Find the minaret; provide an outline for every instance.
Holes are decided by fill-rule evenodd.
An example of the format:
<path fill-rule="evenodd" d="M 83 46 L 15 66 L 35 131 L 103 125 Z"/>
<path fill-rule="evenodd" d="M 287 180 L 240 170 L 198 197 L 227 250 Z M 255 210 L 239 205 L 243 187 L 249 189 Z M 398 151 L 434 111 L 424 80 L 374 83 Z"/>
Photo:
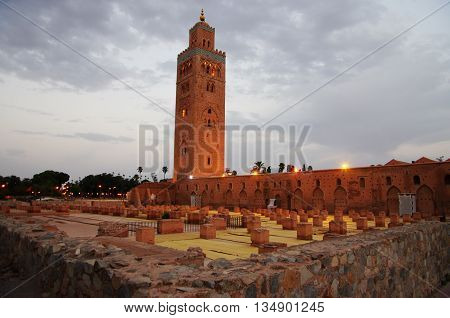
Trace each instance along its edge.
<path fill-rule="evenodd" d="M 176 105 L 175 128 L 174 157 L 174 180 L 190 177 L 221 176 L 224 171 L 225 105 L 225 52 L 215 49 L 215 30 L 206 22 L 203 8 L 199 20 L 189 31 L 189 47 L 179 54 L 177 60 Z"/>

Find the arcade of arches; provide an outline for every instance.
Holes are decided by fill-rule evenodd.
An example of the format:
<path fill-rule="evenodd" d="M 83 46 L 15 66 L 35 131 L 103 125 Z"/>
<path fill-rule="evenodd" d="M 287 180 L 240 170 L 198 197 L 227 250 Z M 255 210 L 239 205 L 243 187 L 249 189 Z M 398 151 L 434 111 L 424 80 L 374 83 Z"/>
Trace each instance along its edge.
<path fill-rule="evenodd" d="M 355 209 L 383 210 L 388 214 L 399 213 L 399 202 L 398 195 L 402 193 L 411 193 L 416 195 L 416 201 L 417 211 L 440 215 L 444 213 L 450 214 L 450 179 L 448 172 L 450 168 L 450 162 L 433 163 L 359 168 L 343 171 L 339 169 L 294 173 L 276 173 L 268 175 L 252 175 L 223 177 L 195 178 L 191 180 L 182 180 L 175 183 L 144 183 L 132 191 L 144 192 L 146 188 L 157 188 L 156 194 L 160 203 L 191 204 L 190 195 L 193 193 L 201 197 L 201 205 L 215 207 L 223 206 L 232 207 L 237 206 L 249 208 L 265 207 L 273 199 L 276 205 L 284 209 L 296 210 L 305 209 L 325 209 L 329 211 Z M 420 184 L 415 183 L 416 176 L 420 178 Z M 361 187 L 361 176 L 364 176 L 364 183 Z M 143 192 L 140 197 L 144 196 Z"/>

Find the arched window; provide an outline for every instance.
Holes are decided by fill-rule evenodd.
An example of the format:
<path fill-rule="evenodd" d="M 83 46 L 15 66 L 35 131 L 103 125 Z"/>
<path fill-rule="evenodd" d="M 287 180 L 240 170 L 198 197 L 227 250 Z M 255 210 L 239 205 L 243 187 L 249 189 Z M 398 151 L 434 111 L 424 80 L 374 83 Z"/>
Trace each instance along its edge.
<path fill-rule="evenodd" d="M 206 90 L 209 91 L 210 91 L 210 85 L 211 84 L 207 83 Z"/>
<path fill-rule="evenodd" d="M 206 41 L 207 40 L 203 39 L 203 48 L 205 45 Z"/>
<path fill-rule="evenodd" d="M 213 126 L 211 124 L 211 120 L 209 119 L 208 118 L 207 125 L 209 127 Z"/>
<path fill-rule="evenodd" d="M 183 118 L 187 116 L 187 110 L 186 109 L 182 109 L 182 116 Z"/>
<path fill-rule="evenodd" d="M 218 191 L 219 189 L 220 191 L 220 184 L 218 182 L 216 186 Z"/>
<path fill-rule="evenodd" d="M 337 178 L 336 183 L 337 186 L 341 186 L 341 182 L 342 183 L 340 178 Z"/>
<path fill-rule="evenodd" d="M 420 177 L 421 176 L 416 175 L 413 177 L 413 181 L 415 185 L 420 185 L 421 182 Z"/>
<path fill-rule="evenodd" d="M 208 40 L 207 45 L 208 49 L 210 46 L 210 41 Z"/>
<path fill-rule="evenodd" d="M 297 186 L 300 187 L 301 187 L 301 180 L 297 180 Z"/>
<path fill-rule="evenodd" d="M 211 157 L 208 157 L 207 160 L 207 164 L 210 165 L 211 165 Z"/>
<path fill-rule="evenodd" d="M 229 183 L 228 188 L 231 189 L 232 189 L 232 183 Z"/>
<path fill-rule="evenodd" d="M 210 72 L 210 65 L 207 65 L 206 69 L 206 73 L 209 74 Z"/>
<path fill-rule="evenodd" d="M 208 190 L 209 188 L 208 184 L 205 185 L 205 190 Z"/>
<path fill-rule="evenodd" d="M 212 112 L 211 108 L 208 109 L 208 114 L 211 114 Z"/>
<path fill-rule="evenodd" d="M 387 176 L 386 179 L 386 185 L 388 185 L 388 186 L 392 185 L 392 178 L 389 176 Z"/>
<path fill-rule="evenodd" d="M 185 147 L 183 147 L 181 153 L 182 151 L 182 154 L 183 156 L 187 154 L 187 148 Z"/>
<path fill-rule="evenodd" d="M 448 185 L 446 186 L 450 185 L 450 175 L 448 174 L 447 174 L 444 179 L 445 185 Z"/>
<path fill-rule="evenodd" d="M 211 84 L 210 91 L 213 92 L 214 92 L 215 88 L 214 84 Z"/>
<path fill-rule="evenodd" d="M 316 187 L 320 187 L 320 180 L 316 180 Z"/>
<path fill-rule="evenodd" d="M 365 188 L 365 178 L 361 177 L 359 181 L 360 188 Z"/>
<path fill-rule="evenodd" d="M 245 189 L 245 182 L 242 182 L 242 189 Z"/>

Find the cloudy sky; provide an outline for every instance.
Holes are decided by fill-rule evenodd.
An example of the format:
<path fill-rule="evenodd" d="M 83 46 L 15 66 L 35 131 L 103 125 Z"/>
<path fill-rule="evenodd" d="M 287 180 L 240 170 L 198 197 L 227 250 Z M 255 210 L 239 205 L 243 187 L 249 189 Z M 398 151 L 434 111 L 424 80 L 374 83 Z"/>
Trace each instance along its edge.
<path fill-rule="evenodd" d="M 226 116 L 228 125 L 263 124 L 339 73 L 443 4 L 445 0 L 376 1 L 372 0 L 286 1 L 265 0 L 253 1 L 224 0 L 220 1 L 80 0 L 0 0 L 0 174 L 26 177 L 47 169 L 66 171 L 75 179 L 91 173 L 114 172 L 128 175 L 134 173 L 138 165 L 138 125 L 155 125 L 161 129 L 155 140 L 160 140 L 161 156 L 151 164 L 172 166 L 172 130 L 168 135 L 163 132 L 164 124 L 173 128 L 177 54 L 187 46 L 188 30 L 197 22 L 200 9 L 205 8 L 207 22 L 216 29 L 216 47 L 227 52 Z M 423 155 L 432 158 L 450 155 L 450 4 L 437 13 L 270 123 L 281 127 L 309 125 L 311 129 L 302 150 L 304 157 L 315 169 L 337 167 L 344 161 L 356 166 L 384 163 L 394 157 L 408 162 Z M 4 2 L 101 67 L 135 89 L 131 90 L 5 6 Z M 274 144 L 272 154 L 288 154 L 290 145 Z M 238 137 L 233 142 L 233 158 L 238 158 L 241 150 Z M 228 159 L 227 166 L 242 171 L 241 164 Z M 262 160 L 276 166 L 280 159 L 273 156 Z M 257 159 L 249 150 L 248 165 Z"/>

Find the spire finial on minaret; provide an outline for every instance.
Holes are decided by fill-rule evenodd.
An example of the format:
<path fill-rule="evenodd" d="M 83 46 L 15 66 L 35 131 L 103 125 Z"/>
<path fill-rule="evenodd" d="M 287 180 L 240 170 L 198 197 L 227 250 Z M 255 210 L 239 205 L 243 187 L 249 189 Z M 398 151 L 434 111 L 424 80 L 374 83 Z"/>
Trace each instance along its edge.
<path fill-rule="evenodd" d="M 205 21 L 205 17 L 203 7 L 201 10 L 200 18 L 199 16 L 200 21 L 204 22 Z"/>

